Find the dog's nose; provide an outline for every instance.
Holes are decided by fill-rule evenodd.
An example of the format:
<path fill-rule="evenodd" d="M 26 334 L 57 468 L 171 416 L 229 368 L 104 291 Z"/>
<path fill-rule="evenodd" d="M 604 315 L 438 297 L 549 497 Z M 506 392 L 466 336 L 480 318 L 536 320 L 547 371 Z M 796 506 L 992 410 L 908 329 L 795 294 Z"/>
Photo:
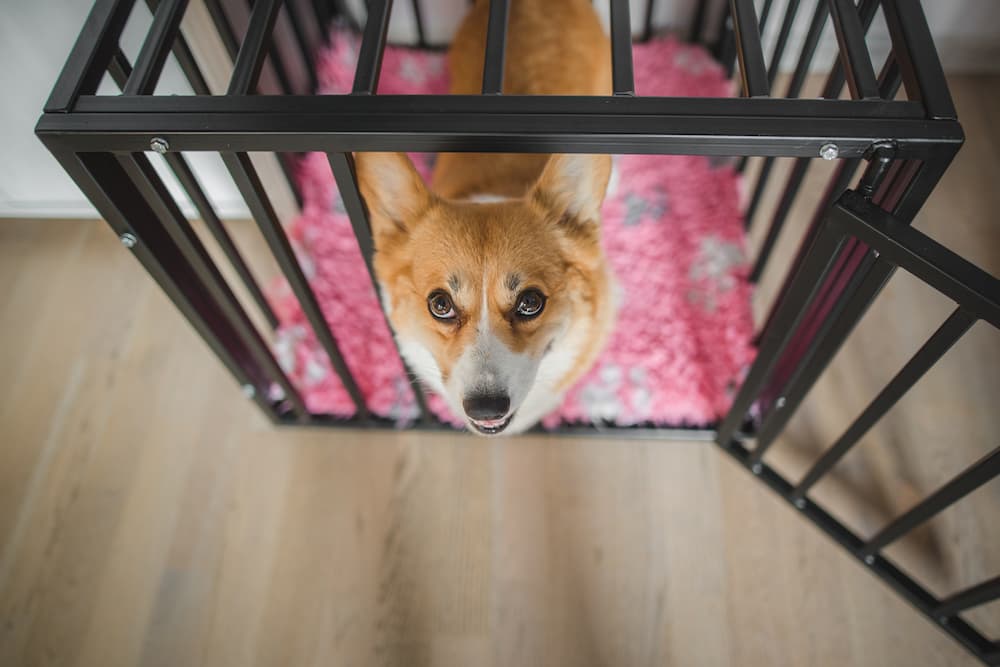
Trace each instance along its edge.
<path fill-rule="evenodd" d="M 499 419 L 505 416 L 510 406 L 510 400 L 508 396 L 504 395 L 479 395 L 467 397 L 463 401 L 463 407 L 468 416 L 472 419 L 482 421 Z"/>

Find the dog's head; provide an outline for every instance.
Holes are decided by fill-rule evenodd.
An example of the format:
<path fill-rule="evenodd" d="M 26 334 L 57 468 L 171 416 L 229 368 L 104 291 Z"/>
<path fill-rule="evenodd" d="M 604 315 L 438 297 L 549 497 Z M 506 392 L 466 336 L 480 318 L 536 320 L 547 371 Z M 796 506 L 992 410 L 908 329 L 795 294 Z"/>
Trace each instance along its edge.
<path fill-rule="evenodd" d="M 608 282 L 600 238 L 599 212 L 610 174 L 610 157 L 601 155 L 552 155 L 539 179 L 524 197 L 485 204 L 441 199 L 429 191 L 407 157 L 397 153 L 356 154 L 359 181 L 369 212 L 376 250 L 374 264 L 387 312 L 402 348 L 414 371 L 438 390 L 477 433 L 492 435 L 504 431 L 536 382 L 544 381 L 556 392 L 559 378 L 538 378 L 543 358 L 573 331 L 593 319 L 606 307 Z"/>

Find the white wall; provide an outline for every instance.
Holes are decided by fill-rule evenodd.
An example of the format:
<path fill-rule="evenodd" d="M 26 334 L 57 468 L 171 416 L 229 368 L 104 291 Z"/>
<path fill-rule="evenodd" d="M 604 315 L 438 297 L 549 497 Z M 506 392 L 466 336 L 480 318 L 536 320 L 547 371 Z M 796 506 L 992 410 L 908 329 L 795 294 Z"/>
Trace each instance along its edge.
<path fill-rule="evenodd" d="M 95 212 L 32 133 L 43 106 L 90 7 L 90 0 L 0 0 L 0 90 L 5 91 L 0 104 L 0 203 L 0 217 L 95 217 Z M 1000 0 L 924 0 L 924 7 L 947 72 L 1000 72 Z M 214 155 L 192 154 L 191 161 L 223 216 L 244 218 L 247 212 L 219 159 Z M 425 20 L 430 42 L 446 41 L 462 16 L 467 0 L 421 0 L 425 17 L 440 16 L 439 20 Z M 692 15 L 695 0 L 657 0 L 656 26 L 683 30 Z M 415 34 L 411 2 L 396 0 L 390 37 L 397 42 L 410 41 Z M 141 0 L 123 39 L 123 49 L 133 59 L 150 16 Z M 804 0 L 783 65 L 791 68 L 814 5 Z M 191 94 L 182 75 L 171 59 L 164 73 L 160 91 Z M 877 68 L 888 49 L 888 36 L 881 22 L 875 23 L 869 37 Z M 835 52 L 835 40 L 829 27 L 815 61 L 818 67 L 827 67 Z M 764 43 L 774 38 L 786 0 L 775 0 Z M 632 19 L 636 33 L 640 29 L 647 0 L 632 0 Z M 607 3 L 597 2 L 598 9 L 606 16 Z M 193 2 L 186 24 L 200 3 Z M 172 178 L 166 177 L 167 184 L 177 191 Z M 348 0 L 361 8 L 364 0 Z M 195 38 L 192 45 L 197 51 L 200 45 Z M 111 93 L 110 85 L 102 90 Z"/>
<path fill-rule="evenodd" d="M 0 106 L 0 203 L 0 217 L 97 217 L 96 212 L 35 136 L 34 128 L 44 105 L 92 4 L 89 0 L 0 0 L 0 90 L 4 92 Z M 247 217 L 246 208 L 220 159 L 215 154 L 189 154 L 189 160 L 222 215 L 229 217 Z M 122 39 L 122 50 L 134 61 L 151 18 L 145 3 L 139 0 Z M 185 94 L 193 93 L 172 57 L 164 71 L 158 92 Z M 189 215 L 194 211 L 171 176 L 161 169 L 165 181 Z M 110 82 L 105 82 L 99 92 L 110 94 L 118 91 Z M 160 169 L 159 157 L 153 163 Z"/>

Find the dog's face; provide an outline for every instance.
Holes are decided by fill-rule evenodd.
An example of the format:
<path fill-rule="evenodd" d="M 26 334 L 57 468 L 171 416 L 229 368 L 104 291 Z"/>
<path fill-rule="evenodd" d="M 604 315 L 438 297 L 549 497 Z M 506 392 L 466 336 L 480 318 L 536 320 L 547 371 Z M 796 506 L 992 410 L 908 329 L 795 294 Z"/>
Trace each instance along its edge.
<path fill-rule="evenodd" d="M 375 267 L 388 313 L 401 346 L 414 371 L 445 396 L 454 412 L 463 415 L 474 431 L 488 435 L 503 432 L 537 381 L 540 364 L 580 318 L 594 317 L 607 288 L 599 230 L 599 210 L 611 169 L 608 156 L 553 156 L 538 182 L 524 198 L 487 203 L 445 201 L 430 194 L 405 155 L 386 153 L 357 154 L 358 177 L 368 206 L 376 246 Z"/>

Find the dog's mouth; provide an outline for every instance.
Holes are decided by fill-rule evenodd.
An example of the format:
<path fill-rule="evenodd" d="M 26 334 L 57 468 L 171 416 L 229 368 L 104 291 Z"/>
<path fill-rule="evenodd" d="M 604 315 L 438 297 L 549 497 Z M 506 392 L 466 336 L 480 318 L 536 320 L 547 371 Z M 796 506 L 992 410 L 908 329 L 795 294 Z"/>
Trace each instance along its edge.
<path fill-rule="evenodd" d="M 503 418 L 490 420 L 475 420 L 470 418 L 469 422 L 474 429 L 479 433 L 485 435 L 496 435 L 505 430 L 512 420 L 514 413 L 512 413 Z"/>

